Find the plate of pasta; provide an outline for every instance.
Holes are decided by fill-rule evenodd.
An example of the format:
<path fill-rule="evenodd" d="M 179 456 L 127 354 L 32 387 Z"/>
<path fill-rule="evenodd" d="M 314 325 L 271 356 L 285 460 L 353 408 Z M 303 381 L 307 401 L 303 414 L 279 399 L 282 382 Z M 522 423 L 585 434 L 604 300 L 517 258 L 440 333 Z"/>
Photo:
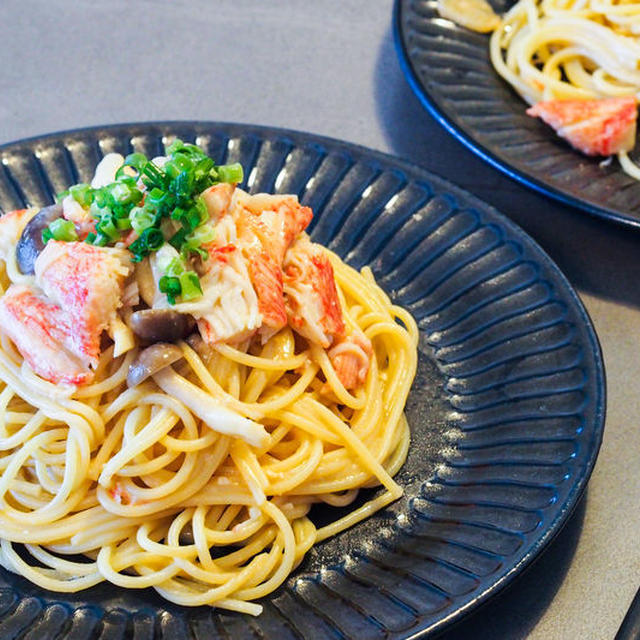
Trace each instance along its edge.
<path fill-rule="evenodd" d="M 394 32 L 396 47 L 406 78 L 425 107 L 453 135 L 488 162 L 511 177 L 547 195 L 601 217 L 636 227 L 640 225 L 640 175 L 636 137 L 637 102 L 640 91 L 638 16 L 635 5 L 622 2 L 578 2 L 522 0 L 514 2 L 475 0 L 397 0 L 394 7 Z"/>
<path fill-rule="evenodd" d="M 560 530 L 586 487 L 602 438 L 605 404 L 602 360 L 594 331 L 580 300 L 554 264 L 525 233 L 484 203 L 422 169 L 374 151 L 305 133 L 237 124 L 173 122 L 108 126 L 50 135 L 0 147 L 0 465 L 0 636 L 17 637 L 27 629 L 38 637 L 223 638 L 424 637 L 441 630 L 508 584 Z"/>

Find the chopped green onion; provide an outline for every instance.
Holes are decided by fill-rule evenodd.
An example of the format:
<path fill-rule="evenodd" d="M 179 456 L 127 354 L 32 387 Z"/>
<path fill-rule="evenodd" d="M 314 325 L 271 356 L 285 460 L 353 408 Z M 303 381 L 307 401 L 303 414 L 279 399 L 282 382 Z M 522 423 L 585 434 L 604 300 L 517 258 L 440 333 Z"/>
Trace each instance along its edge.
<path fill-rule="evenodd" d="M 146 202 L 158 206 L 162 206 L 163 202 L 167 195 L 163 190 L 157 187 L 155 187 L 147 192 Z"/>
<path fill-rule="evenodd" d="M 209 212 L 207 208 L 206 204 L 202 198 L 198 197 L 196 200 L 195 205 L 199 215 L 200 224 L 203 224 L 209 220 L 210 216 Z"/>
<path fill-rule="evenodd" d="M 129 216 L 131 227 L 140 235 L 147 228 L 154 226 L 156 219 L 156 215 L 147 209 L 140 207 L 135 207 L 131 209 Z"/>
<path fill-rule="evenodd" d="M 103 247 L 108 245 L 110 241 L 109 237 L 101 233 L 98 233 L 92 243 L 93 245 Z"/>
<path fill-rule="evenodd" d="M 42 230 L 41 238 L 42 236 L 42 241 L 45 245 L 49 240 L 53 239 L 53 235 L 51 231 L 48 227 L 47 227 Z"/>
<path fill-rule="evenodd" d="M 190 173 L 193 169 L 193 163 L 186 154 L 176 154 L 171 156 L 171 160 L 166 163 L 163 168 L 164 172 L 172 179 L 176 178 L 181 173 Z"/>
<path fill-rule="evenodd" d="M 215 165 L 214 161 L 211 158 L 204 156 L 198 163 L 195 168 L 194 173 L 195 179 L 198 183 L 207 177 L 210 171 Z M 199 189 L 200 192 L 205 189 Z"/>
<path fill-rule="evenodd" d="M 68 194 L 72 196 L 74 200 L 84 207 L 90 206 L 93 201 L 94 196 L 93 191 L 90 185 L 86 184 L 78 184 L 73 186 L 69 188 Z"/>
<path fill-rule="evenodd" d="M 205 202 L 199 194 L 218 182 L 240 183 L 243 179 L 242 167 L 238 163 L 219 166 L 199 146 L 177 139 L 165 147 L 166 158 L 160 167 L 141 153 L 128 154 L 112 182 L 100 188 L 94 188 L 86 184 L 78 184 L 58 196 L 59 200 L 69 194 L 83 207 L 89 207 L 90 214 L 96 221 L 96 232 L 88 235 L 86 242 L 99 246 L 114 245 L 131 228 L 139 236 L 129 246 L 134 261 L 139 261 L 164 245 L 167 237 L 173 250 L 179 252 L 182 267 L 179 274 L 176 267 L 168 277 L 183 277 L 188 296 L 196 296 L 197 273 L 187 271 L 185 261 L 194 255 L 206 260 L 209 254 L 203 247 L 214 239 L 214 231 L 209 222 L 209 213 Z M 55 237 L 52 231 L 46 229 L 42 237 L 50 239 Z M 191 272 L 194 276 L 183 276 Z"/>
<path fill-rule="evenodd" d="M 175 207 L 172 212 L 171 214 L 171 218 L 178 221 L 185 217 L 187 212 L 182 208 L 180 207 Z"/>
<path fill-rule="evenodd" d="M 142 198 L 142 194 L 138 189 L 123 181 L 111 183 L 108 188 L 111 195 L 117 204 L 138 204 Z"/>
<path fill-rule="evenodd" d="M 137 239 L 129 246 L 129 250 L 134 254 L 134 261 L 140 261 L 141 260 L 150 253 L 158 250 L 164 243 L 164 237 L 161 230 L 154 227 L 149 227 L 143 231 Z"/>
<path fill-rule="evenodd" d="M 110 211 L 108 208 L 99 206 L 96 200 L 94 200 L 90 207 L 89 211 L 90 215 L 94 218 L 99 219 L 105 215 L 109 215 Z"/>
<path fill-rule="evenodd" d="M 102 188 L 97 190 L 95 194 L 94 201 L 91 205 L 100 208 L 108 208 L 112 207 L 116 204 L 113 197 L 107 188 Z"/>
<path fill-rule="evenodd" d="M 215 236 L 215 231 L 214 227 L 208 224 L 203 224 L 198 227 L 191 233 L 187 235 L 181 245 L 181 252 L 186 259 L 190 253 L 198 255 L 204 260 L 208 259 L 209 255 L 207 251 L 201 248 L 204 245 L 208 244 L 214 240 Z"/>
<path fill-rule="evenodd" d="M 109 188 L 110 193 L 116 202 L 120 203 L 125 202 L 130 196 L 131 190 L 126 184 L 119 182 L 115 182 L 110 185 Z"/>
<path fill-rule="evenodd" d="M 183 244 L 188 233 L 187 229 L 183 228 L 178 231 L 169 239 L 169 243 L 178 250 L 180 250 Z"/>
<path fill-rule="evenodd" d="M 189 231 L 193 231 L 201 222 L 201 215 L 196 205 L 188 210 L 182 218 L 181 222 L 184 228 Z"/>
<path fill-rule="evenodd" d="M 72 221 L 62 218 L 58 218 L 51 223 L 48 227 L 48 229 L 43 230 L 42 238 L 45 243 L 52 239 L 59 241 L 67 241 L 65 242 L 77 241 L 78 237 L 76 232 L 74 223 Z M 46 231 L 50 232 L 45 234 Z"/>
<path fill-rule="evenodd" d="M 129 211 L 128 207 L 124 207 L 120 206 L 118 207 L 114 207 L 113 209 L 113 213 L 116 218 L 123 219 L 127 219 L 129 216 Z"/>
<path fill-rule="evenodd" d="M 101 234 L 108 238 L 109 241 L 117 241 L 120 235 L 116 227 L 112 216 L 103 216 L 100 220 L 96 225 L 96 230 Z"/>
<path fill-rule="evenodd" d="M 216 234 L 215 229 L 212 225 L 204 224 L 195 229 L 193 232 L 186 237 L 186 243 L 197 243 L 197 245 L 208 244 L 214 240 Z"/>
<path fill-rule="evenodd" d="M 166 177 L 163 171 L 155 165 L 152 161 L 148 161 L 142 169 L 141 174 L 143 177 L 143 181 L 147 187 L 154 188 L 166 187 Z"/>
<path fill-rule="evenodd" d="M 192 172 L 182 171 L 174 178 L 171 184 L 172 192 L 173 190 L 177 197 L 188 198 L 193 189 L 194 175 Z"/>
<path fill-rule="evenodd" d="M 179 152 L 184 149 L 185 146 L 182 140 L 176 138 L 170 145 L 165 147 L 165 153 L 169 156 L 171 156 L 175 153 Z"/>
<path fill-rule="evenodd" d="M 181 292 L 181 284 L 179 278 L 170 276 L 162 276 L 159 280 L 158 284 L 160 292 L 165 293 L 170 304 L 175 304 L 176 298 Z"/>
<path fill-rule="evenodd" d="M 177 137 L 172 144 L 165 147 L 165 152 L 167 156 L 175 157 L 179 155 L 185 155 L 195 157 L 207 157 L 202 149 L 193 144 L 185 143 Z"/>
<path fill-rule="evenodd" d="M 159 287 L 160 291 L 166 294 L 170 304 L 175 304 L 176 298 L 180 296 L 184 302 L 202 296 L 202 290 L 198 276 L 195 271 L 187 270 L 186 264 L 182 257 L 169 245 L 163 245 L 156 255 L 155 262 L 156 266 L 163 275 L 159 280 Z"/>
<path fill-rule="evenodd" d="M 125 159 L 123 166 L 133 168 L 140 172 L 147 162 L 147 159 L 145 155 L 141 153 L 133 153 L 128 155 Z"/>
<path fill-rule="evenodd" d="M 176 276 L 166 275 L 161 277 L 158 284 L 160 292 L 165 293 L 170 304 L 174 305 L 176 302 L 176 298 L 181 297 L 183 301 L 193 300 L 202 296 L 202 289 L 198 275 L 193 271 L 185 271 Z"/>
<path fill-rule="evenodd" d="M 242 182 L 243 178 L 243 170 L 242 165 L 238 163 L 228 165 L 224 165 L 217 167 L 217 172 L 218 180 L 221 182 L 237 184 Z"/>
<path fill-rule="evenodd" d="M 166 271 L 166 275 L 173 276 L 179 276 L 185 272 L 186 268 L 184 263 L 180 257 L 175 257 L 168 263 Z"/>
<path fill-rule="evenodd" d="M 193 271 L 187 271 L 179 275 L 179 280 L 181 287 L 181 298 L 186 301 L 202 296 L 202 288 L 197 274 Z"/>
<path fill-rule="evenodd" d="M 164 237 L 162 233 L 159 229 L 151 228 L 144 231 L 142 235 L 147 237 L 147 245 L 150 251 L 157 251 L 164 243 Z"/>

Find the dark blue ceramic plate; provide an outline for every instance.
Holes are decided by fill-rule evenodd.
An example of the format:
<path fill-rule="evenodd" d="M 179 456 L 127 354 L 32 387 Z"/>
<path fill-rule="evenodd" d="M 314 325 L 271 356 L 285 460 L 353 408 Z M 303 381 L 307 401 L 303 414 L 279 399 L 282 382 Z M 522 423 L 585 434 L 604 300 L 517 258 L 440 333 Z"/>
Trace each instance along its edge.
<path fill-rule="evenodd" d="M 360 147 L 302 133 L 234 124 L 194 123 L 158 123 L 95 128 L 32 139 L 0 147 L 0 206 L 3 210 L 51 202 L 52 194 L 79 180 L 88 180 L 100 156 L 107 151 L 159 153 L 164 135 L 198 142 L 220 161 L 241 161 L 249 190 L 295 193 L 314 210 L 313 236 L 357 267 L 369 264 L 392 299 L 412 311 L 421 329 L 419 369 L 407 407 L 413 440 L 407 462 L 397 477 L 406 495 L 389 508 L 337 538 L 318 545 L 284 585 L 264 601 L 265 613 L 258 619 L 205 608 L 189 609 L 167 604 L 152 591 L 128 591 L 106 584 L 78 594 L 47 593 L 21 578 L 0 571 L 0 639 L 121 638 L 180 640 L 259 638 L 263 640 L 419 638 L 443 629 L 505 586 L 538 555 L 565 523 L 585 487 L 601 442 L 605 407 L 603 366 L 596 336 L 580 301 L 556 266 L 526 234 L 496 211 L 447 182 L 411 164 Z"/>
<path fill-rule="evenodd" d="M 403 70 L 412 88 L 425 107 L 449 132 L 485 160 L 511 177 L 534 189 L 563 202 L 609 220 L 640 227 L 640 183 L 626 175 L 615 160 L 607 166 L 601 166 L 600 159 L 587 157 L 574 150 L 542 122 L 525 114 L 526 104 L 495 72 L 490 62 L 488 48 L 489 36 L 472 32 L 439 17 L 436 0 L 394 0 L 394 33 L 396 48 Z M 511 0 L 492 0 L 493 7 L 500 11 L 513 4 Z"/>

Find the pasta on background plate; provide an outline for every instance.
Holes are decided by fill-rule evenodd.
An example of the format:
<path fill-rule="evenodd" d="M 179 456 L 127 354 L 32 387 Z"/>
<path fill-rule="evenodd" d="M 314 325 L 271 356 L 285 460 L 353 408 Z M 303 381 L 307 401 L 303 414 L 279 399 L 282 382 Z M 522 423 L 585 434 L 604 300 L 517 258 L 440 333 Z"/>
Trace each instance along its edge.
<path fill-rule="evenodd" d="M 485 0 L 439 0 L 439 10 L 442 15 L 474 30 L 492 32 L 489 46 L 491 62 L 496 71 L 531 107 L 526 113 L 539 117 L 575 148 L 587 155 L 600 156 L 617 155 L 623 171 L 640 180 L 640 168 L 628 157 L 636 142 L 637 101 L 640 95 L 640 5 L 627 0 L 519 0 L 500 18 L 493 13 Z M 455 8 L 460 1 L 479 6 L 472 14 L 478 16 L 474 25 Z"/>

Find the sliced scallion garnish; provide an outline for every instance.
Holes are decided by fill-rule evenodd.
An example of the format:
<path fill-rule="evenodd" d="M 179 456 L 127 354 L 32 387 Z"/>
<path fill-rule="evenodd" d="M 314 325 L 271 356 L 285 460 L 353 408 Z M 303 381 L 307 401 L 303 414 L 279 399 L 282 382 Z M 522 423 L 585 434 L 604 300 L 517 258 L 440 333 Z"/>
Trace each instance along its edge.
<path fill-rule="evenodd" d="M 205 246 L 214 239 L 214 228 L 208 224 L 209 218 L 207 207 L 200 194 L 208 188 L 219 182 L 240 183 L 243 179 L 242 166 L 238 163 L 219 166 L 198 146 L 177 139 L 165 148 L 166 160 L 157 164 L 141 153 L 130 153 L 116 173 L 114 181 L 100 188 L 94 188 L 86 184 L 76 184 L 58 198 L 70 195 L 82 206 L 89 209 L 90 215 L 96 220 L 95 232 L 89 233 L 84 242 L 98 246 L 115 245 L 132 229 L 138 237 L 127 246 L 135 263 L 160 249 L 167 241 L 180 255 L 159 281 L 160 291 L 166 294 L 170 303 L 175 304 L 177 298 L 191 300 L 203 294 L 197 272 L 186 269 L 187 260 L 194 255 L 205 261 L 209 257 Z M 55 222 L 43 231 L 43 240 L 53 239 L 78 240 L 72 221 Z"/>
<path fill-rule="evenodd" d="M 42 231 L 42 238 L 45 245 L 50 239 L 69 242 L 78 240 L 78 236 L 73 222 L 64 218 L 60 218 L 55 220 L 46 228 Z"/>

